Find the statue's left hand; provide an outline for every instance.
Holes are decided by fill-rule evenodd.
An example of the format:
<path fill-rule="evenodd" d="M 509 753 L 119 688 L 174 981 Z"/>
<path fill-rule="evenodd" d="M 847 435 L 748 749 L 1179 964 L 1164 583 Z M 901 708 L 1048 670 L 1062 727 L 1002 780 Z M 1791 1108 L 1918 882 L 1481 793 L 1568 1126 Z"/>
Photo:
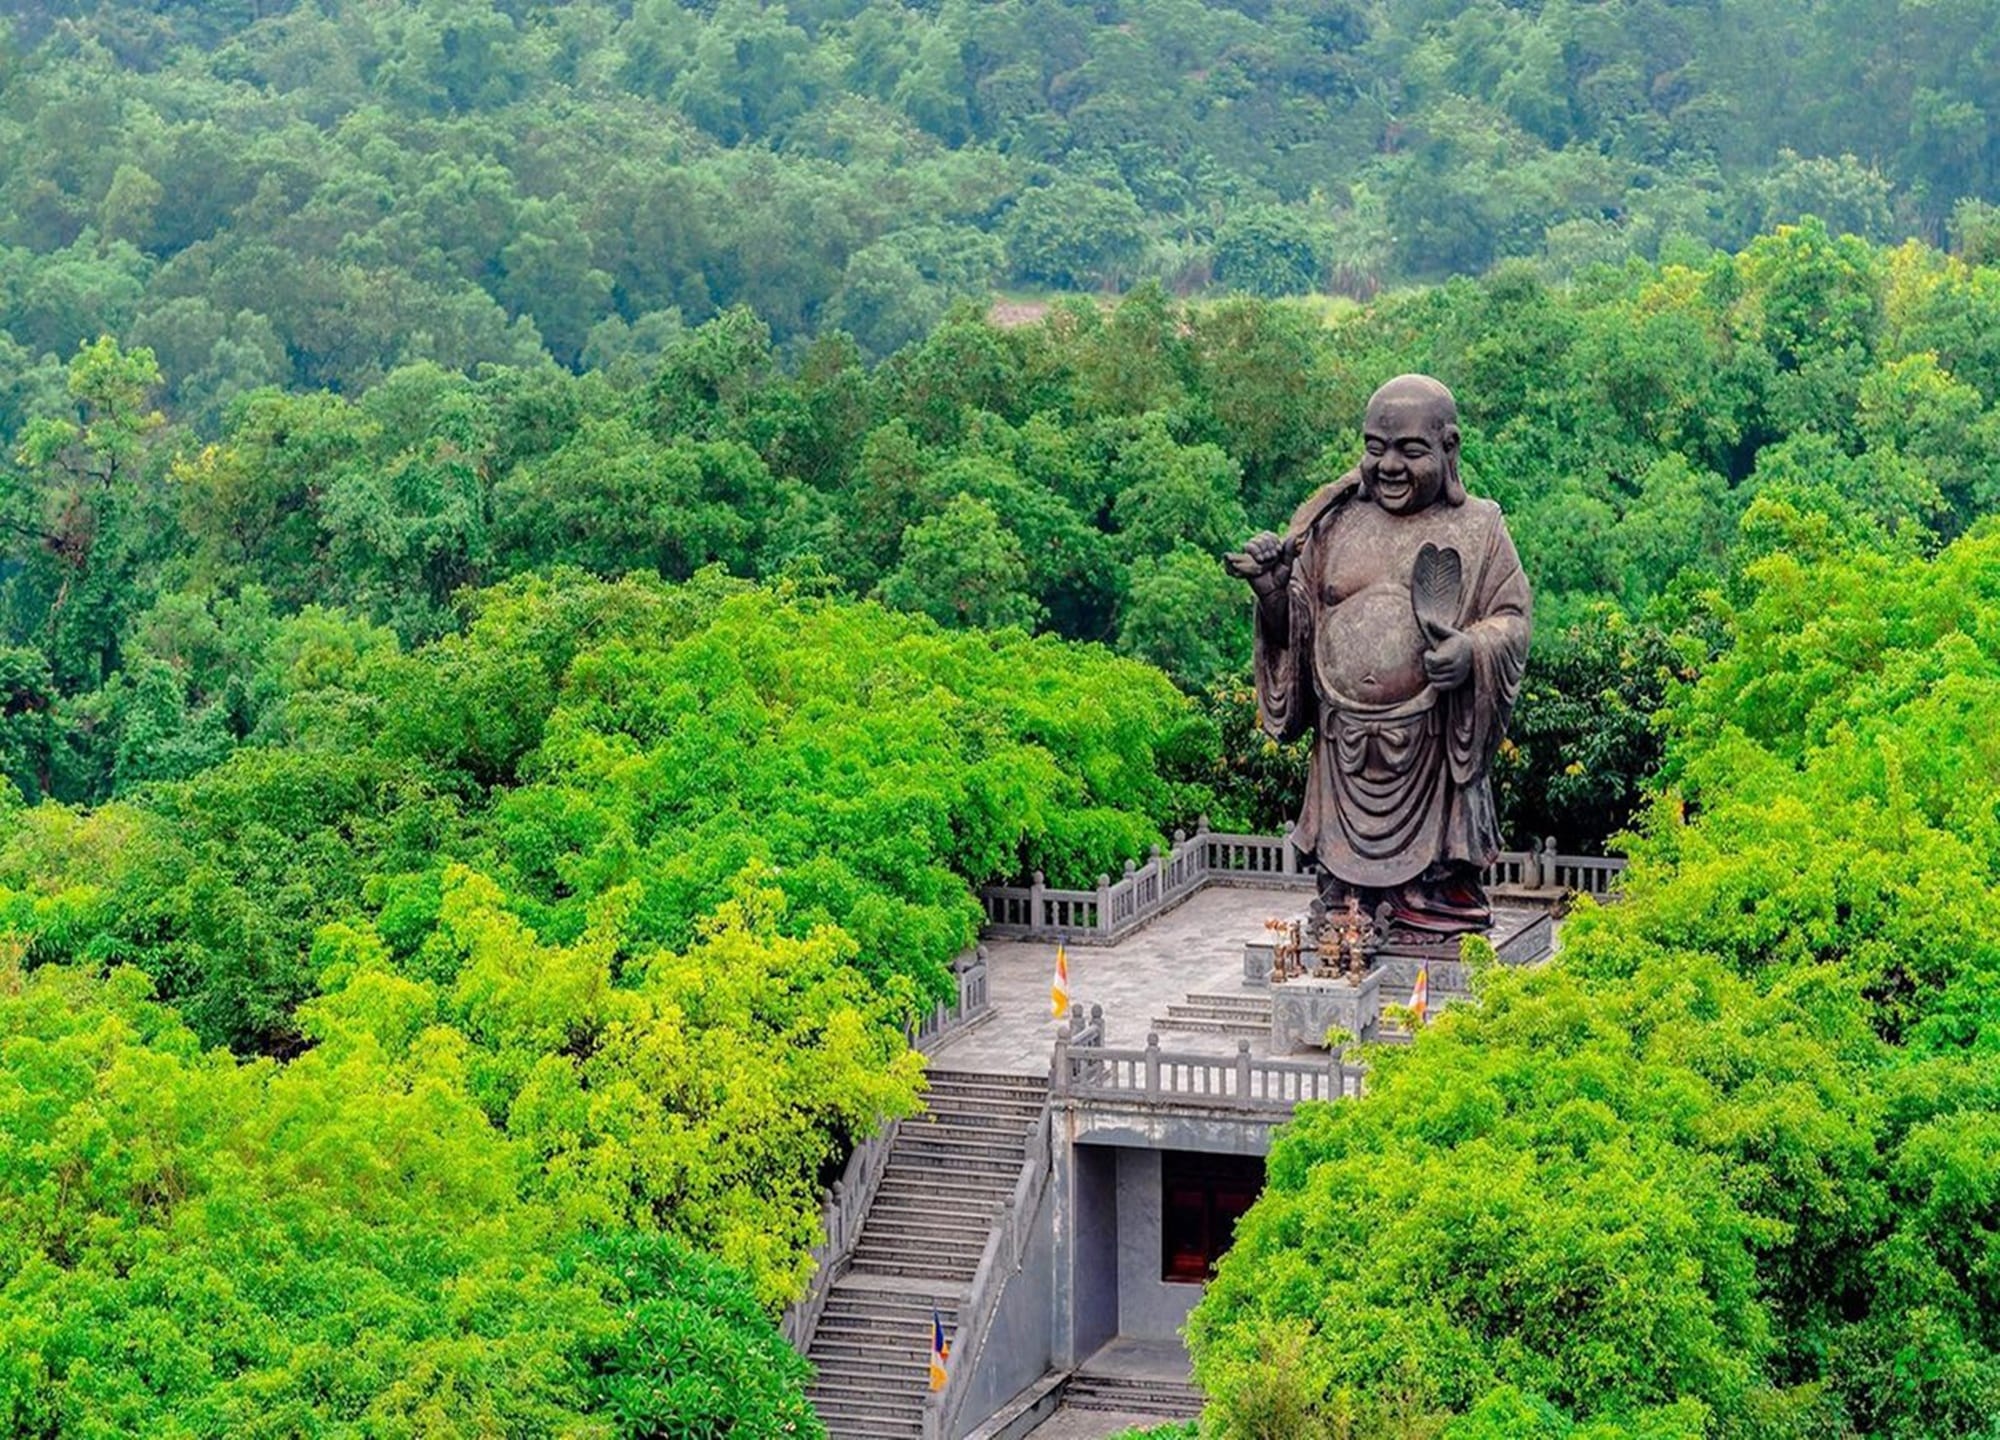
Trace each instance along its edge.
<path fill-rule="evenodd" d="M 1423 658 L 1424 671 L 1429 682 L 1441 690 L 1454 690 L 1465 684 L 1471 674 L 1473 663 L 1472 643 L 1463 633 L 1453 632 L 1443 637 Z"/>

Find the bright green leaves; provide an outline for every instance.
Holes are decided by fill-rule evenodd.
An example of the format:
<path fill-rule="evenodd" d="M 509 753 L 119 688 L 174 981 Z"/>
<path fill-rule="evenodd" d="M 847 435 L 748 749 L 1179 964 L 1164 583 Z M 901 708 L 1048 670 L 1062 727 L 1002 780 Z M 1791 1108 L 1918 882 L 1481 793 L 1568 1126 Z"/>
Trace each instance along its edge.
<path fill-rule="evenodd" d="M 592 1390 L 621 1435 L 723 1437 L 739 1435 L 795 1435 L 807 1440 L 824 1435 L 821 1421 L 804 1399 L 807 1363 L 779 1336 L 740 1277 L 699 1252 L 668 1238 L 633 1234 L 596 1239 L 586 1247 L 587 1262 L 614 1279 L 625 1305 L 626 1321 L 613 1342 L 592 1356 Z"/>
<path fill-rule="evenodd" d="M 324 997 L 305 1007 L 304 1022 L 326 1050 L 352 1045 L 393 1063 L 444 1065 L 461 1097 L 522 1145 L 537 1167 L 527 1187 L 578 1224 L 674 1233 L 749 1275 L 760 1304 L 792 1299 L 810 1273 L 806 1253 L 817 1240 L 821 1174 L 855 1138 L 914 1108 L 920 1062 L 904 1049 L 900 1028 L 909 990 L 877 990 L 852 966 L 853 943 L 829 928 L 794 940 L 779 930 L 783 897 L 746 876 L 684 952 L 645 950 L 613 968 L 631 946 L 632 894 L 615 890 L 600 897 L 585 935 L 573 945 L 546 944 L 508 910 L 499 886 L 462 868 L 446 874 L 436 930 L 426 942 L 421 970 L 444 977 L 432 984 L 400 974 L 383 944 L 367 931 L 331 926 L 320 937 Z"/>
<path fill-rule="evenodd" d="M 1269 1184 L 1192 1326 L 1220 1435 L 1302 1434 L 1599 1435 L 1978 1434 L 2000 1393 L 1994 1257 L 2000 1250 L 1994 1054 L 2000 963 L 1991 917 L 2000 781 L 1989 732 L 1996 707 L 1995 538 L 1982 528 L 1929 561 L 1845 549 L 1823 532 L 1805 554 L 1775 548 L 1744 569 L 1723 653 L 1668 712 L 1668 758 L 1681 788 L 1657 799 L 1637 837 L 1621 903 L 1570 915 L 1557 961 L 1539 972 L 1487 971 L 1477 1007 L 1442 1018 L 1409 1051 L 1378 1054 L 1365 1101 L 1305 1112 L 1272 1152 Z M 1269 1416 L 1297 1412 L 1308 1428 L 1274 1431 Z"/>
<path fill-rule="evenodd" d="M 0 1316 L 0 1423 L 17 1432 L 177 1435 L 820 1434 L 800 1392 L 805 1370 L 742 1275 L 653 1228 L 576 1230 L 580 1201 L 557 1166 L 489 1124 L 467 1087 L 478 1049 L 435 1019 L 431 988 L 397 978 L 365 935 L 329 932 L 322 945 L 333 993 L 312 1007 L 316 1049 L 282 1067 L 204 1052 L 129 970 L 96 981 L 70 968 L 8 969 L 0 999 Z M 657 1108 L 657 1098 L 624 1094 L 622 1101 Z"/>
<path fill-rule="evenodd" d="M 728 1263 L 767 1309 L 796 1296 L 808 1277 L 825 1177 L 882 1118 L 911 1112 L 921 1080 L 903 1026 L 950 990 L 949 961 L 975 941 L 979 914 L 967 882 L 1037 867 L 1083 883 L 1154 843 L 1188 798 L 1159 779 L 1159 757 L 1189 725 L 1185 701 L 1159 673 L 1048 637 L 949 630 L 869 604 L 747 586 L 710 571 L 677 588 L 647 577 L 597 582 L 569 570 L 474 595 L 465 632 L 403 653 L 385 633 L 317 611 L 263 625 L 263 656 L 250 668 L 229 640 L 257 617 L 164 603 L 148 623 L 148 645 L 205 685 L 254 692 L 262 736 L 221 763 L 85 816 L 50 803 L 22 813 L 0 852 L 0 924 L 44 967 L 124 961 L 145 970 L 203 1040 L 286 1060 L 258 1103 L 293 1129 L 267 1137 L 308 1182 L 359 1207 L 382 1189 L 447 1183 L 421 1155 L 407 1174 L 365 1155 L 437 1108 L 446 1137 L 499 1148 L 449 1171 L 549 1227 L 527 1246 L 547 1256 L 573 1231 L 668 1233 Z M 352 1172 L 335 1175 L 342 1134 L 369 1113 L 283 1116 L 277 1096 L 325 1108 L 319 1083 L 374 1096 L 382 1128 L 365 1128 Z M 393 1076 L 404 1099 L 372 1091 L 362 1071 Z M 455 1360 L 438 1362 L 438 1384 L 462 1383 Z"/>
<path fill-rule="evenodd" d="M 563 1431 L 586 1425 L 578 1338 L 616 1332 L 616 1321 L 588 1286 L 558 1279 L 544 1255 L 559 1238 L 550 1209 L 514 1198 L 515 1153 L 465 1099 L 448 1054 L 393 1058 L 338 1031 L 320 1049 L 282 1069 L 206 1052 L 123 971 L 100 983 L 68 968 L 45 968 L 24 979 L 16 969 L 0 1003 L 0 1103 L 9 1117 L 0 1151 L 0 1292 L 8 1337 L 0 1370 L 0 1413 L 9 1429 L 91 1433 L 222 1434 Z"/>
<path fill-rule="evenodd" d="M 881 597 L 896 608 L 918 611 L 952 627 L 1033 627 L 1042 609 L 1025 591 L 1030 577 L 1020 542 L 1001 526 L 998 515 L 988 503 L 961 493 L 934 516 L 910 527 L 903 536 L 900 563 L 882 582 Z"/>

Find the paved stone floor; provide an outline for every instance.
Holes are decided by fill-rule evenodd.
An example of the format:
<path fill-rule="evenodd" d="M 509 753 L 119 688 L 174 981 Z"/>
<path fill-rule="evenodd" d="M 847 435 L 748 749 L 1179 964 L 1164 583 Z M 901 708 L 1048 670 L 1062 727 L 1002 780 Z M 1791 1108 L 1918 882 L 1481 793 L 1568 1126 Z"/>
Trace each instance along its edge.
<path fill-rule="evenodd" d="M 1078 1368 L 1082 1373 L 1185 1383 L 1191 1379 L 1191 1362 L 1179 1339 L 1148 1339 L 1120 1336 L 1108 1342 L 1093 1354 Z"/>
<path fill-rule="evenodd" d="M 1154 1018 L 1190 993 L 1260 995 L 1267 991 L 1243 983 L 1243 951 L 1246 943 L 1269 939 L 1265 921 L 1300 915 L 1311 897 L 1303 890 L 1210 886 L 1117 944 L 1107 947 L 1072 945 L 1067 948 L 1072 1005 L 1086 1011 L 1094 1004 L 1104 1007 L 1108 1046 L 1142 1048 Z M 1051 1015 L 1050 992 L 1056 946 L 1051 942 L 987 942 L 991 1017 L 970 1030 L 944 1039 L 932 1053 L 940 1067 L 1046 1076 L 1058 1025 Z M 1233 1055 L 1238 1049 L 1236 1036 L 1172 1030 L 1162 1032 L 1162 1045 L 1183 1053 Z M 1496 905 L 1493 939 L 1498 944 L 1541 912 L 1534 906 Z M 1251 1038 L 1252 1054 L 1272 1054 L 1267 1034 Z"/>
<path fill-rule="evenodd" d="M 1243 988 L 1242 956 L 1245 943 L 1265 938 L 1264 921 L 1300 913 L 1310 897 L 1300 890 L 1209 887 L 1110 948 L 1072 945 L 1067 950 L 1072 1004 L 1086 1010 L 1094 1003 L 1104 1006 L 1107 1045 L 1142 1047 L 1153 1018 L 1189 993 L 1256 993 Z M 987 946 L 991 1019 L 941 1044 L 934 1057 L 940 1066 L 1018 1074 L 1047 1074 L 1058 1023 L 1051 1017 L 1050 992 L 1056 946 L 1048 942 L 989 942 Z M 1162 1037 L 1174 1050 L 1234 1055 L 1236 1037 L 1175 1032 Z M 1253 1052 L 1268 1054 L 1268 1040 L 1253 1039 Z"/>

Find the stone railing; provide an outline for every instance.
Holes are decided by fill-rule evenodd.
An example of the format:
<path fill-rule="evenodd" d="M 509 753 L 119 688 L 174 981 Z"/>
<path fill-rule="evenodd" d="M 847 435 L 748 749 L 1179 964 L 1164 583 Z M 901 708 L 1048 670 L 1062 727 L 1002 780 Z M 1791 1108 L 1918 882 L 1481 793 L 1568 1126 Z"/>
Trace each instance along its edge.
<path fill-rule="evenodd" d="M 1021 1270 L 1045 1191 L 1053 1175 L 1052 1108 L 1045 1103 L 1029 1133 L 1022 1169 L 996 1223 L 990 1231 L 967 1296 L 959 1310 L 948 1365 L 966 1376 L 976 1369 L 1007 1281 Z M 943 1389 L 926 1395 L 922 1429 L 925 1440 L 940 1440 L 957 1432 L 968 1385 L 947 1383 Z"/>
<path fill-rule="evenodd" d="M 1049 888 L 1038 871 L 1026 885 L 984 887 L 978 893 L 986 918 L 984 935 L 993 939 L 1063 939 L 1082 945 L 1111 945 L 1210 884 L 1312 889 L 1314 878 L 1286 837 L 1210 833 L 1203 819 L 1192 837 L 1177 831 L 1167 852 L 1153 847 L 1144 865 L 1127 861 L 1118 881 L 1100 874 L 1094 890 Z M 1482 878 L 1495 891 L 1551 899 L 1569 893 L 1608 897 L 1626 863 L 1623 859 L 1560 854 L 1552 838 L 1529 850 L 1502 852 Z"/>
<path fill-rule="evenodd" d="M 990 1008 L 989 975 L 984 947 L 976 947 L 959 956 L 953 964 L 959 993 L 955 1004 L 938 1003 L 906 1027 L 905 1034 L 911 1048 L 927 1050 L 985 1017 Z"/>
<path fill-rule="evenodd" d="M 1071 1035 L 1057 1035 L 1052 1090 L 1057 1097 L 1252 1112 L 1282 1120 L 1301 1102 L 1353 1097 L 1360 1093 L 1365 1068 L 1345 1062 L 1338 1052 L 1325 1061 L 1278 1059 L 1251 1056 L 1248 1040 L 1240 1040 L 1234 1057 L 1164 1051 L 1157 1033 L 1149 1033 L 1144 1049 L 1122 1049 L 1077 1043 Z"/>
<path fill-rule="evenodd" d="M 866 1216 L 882 1179 L 900 1122 L 892 1121 L 853 1151 L 840 1179 L 831 1188 L 823 1212 L 823 1241 L 811 1251 L 815 1263 L 811 1285 L 806 1295 L 785 1310 L 781 1323 L 782 1334 L 800 1354 L 806 1353 L 833 1285 L 846 1273 Z"/>
<path fill-rule="evenodd" d="M 832 1286 L 846 1271 L 865 1217 L 880 1182 L 897 1129 L 893 1121 L 853 1151 L 840 1179 L 831 1189 L 823 1211 L 823 1242 L 811 1252 L 816 1263 L 811 1288 L 805 1297 L 785 1311 L 782 1321 L 783 1334 L 803 1354 L 807 1348 Z M 906 1038 L 913 1049 L 930 1046 L 986 1016 L 990 1007 L 988 961 L 984 949 L 978 947 L 959 956 L 954 963 L 959 995 L 955 1004 L 940 1003 L 905 1027 Z"/>
<path fill-rule="evenodd" d="M 1627 863 L 1623 858 L 1559 854 L 1552 838 L 1545 842 L 1540 858 L 1542 888 L 1604 899 L 1612 892 Z"/>

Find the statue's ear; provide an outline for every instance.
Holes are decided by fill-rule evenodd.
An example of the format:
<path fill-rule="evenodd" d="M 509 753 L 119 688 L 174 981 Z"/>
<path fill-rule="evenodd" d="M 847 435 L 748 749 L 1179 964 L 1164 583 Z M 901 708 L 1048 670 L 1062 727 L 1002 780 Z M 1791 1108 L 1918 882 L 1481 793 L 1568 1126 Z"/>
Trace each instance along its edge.
<path fill-rule="evenodd" d="M 1460 472 L 1460 453 L 1461 437 L 1457 426 L 1452 424 L 1445 427 L 1439 440 L 1444 453 L 1444 477 L 1443 498 L 1449 505 L 1458 506 L 1465 503 L 1467 495 Z"/>

